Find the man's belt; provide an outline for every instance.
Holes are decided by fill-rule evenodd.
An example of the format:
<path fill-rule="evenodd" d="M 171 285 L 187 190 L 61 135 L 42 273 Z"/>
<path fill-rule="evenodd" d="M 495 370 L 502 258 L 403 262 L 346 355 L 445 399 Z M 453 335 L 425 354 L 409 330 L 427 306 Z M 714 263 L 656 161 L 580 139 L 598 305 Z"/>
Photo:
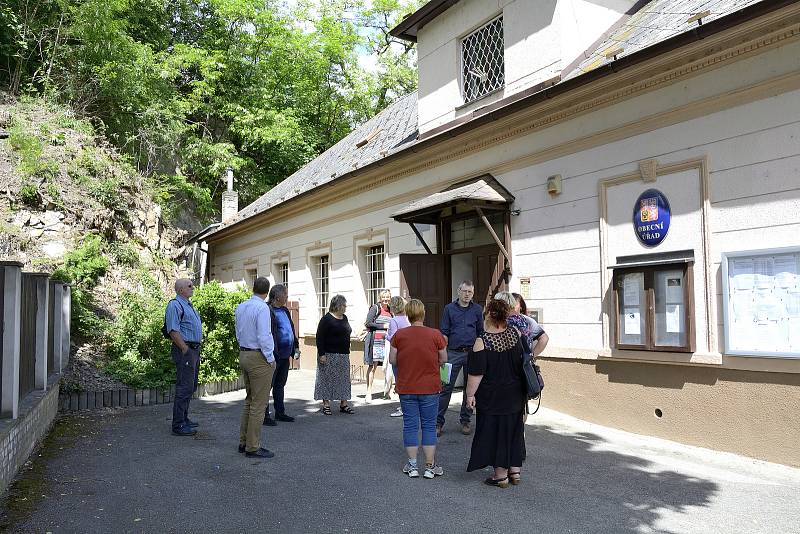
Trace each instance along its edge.
<path fill-rule="evenodd" d="M 471 347 L 467 346 L 462 346 L 460 347 L 449 349 L 458 352 L 469 352 L 471 349 Z"/>
<path fill-rule="evenodd" d="M 260 352 L 260 349 L 255 348 L 251 348 L 245 347 L 240 346 L 239 349 L 241 351 L 247 351 L 256 352 Z"/>
<path fill-rule="evenodd" d="M 198 342 L 186 342 L 186 345 L 191 348 L 194 349 L 199 349 L 201 344 Z"/>

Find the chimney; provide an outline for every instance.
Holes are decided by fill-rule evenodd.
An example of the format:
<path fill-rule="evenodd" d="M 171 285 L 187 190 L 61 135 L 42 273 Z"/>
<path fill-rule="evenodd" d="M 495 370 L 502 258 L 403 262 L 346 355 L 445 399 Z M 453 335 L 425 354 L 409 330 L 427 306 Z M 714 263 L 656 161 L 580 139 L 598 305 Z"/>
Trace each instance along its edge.
<path fill-rule="evenodd" d="M 227 189 L 222 196 L 222 222 L 225 223 L 231 220 L 238 212 L 238 193 L 233 190 L 233 170 L 230 168 L 227 169 Z"/>

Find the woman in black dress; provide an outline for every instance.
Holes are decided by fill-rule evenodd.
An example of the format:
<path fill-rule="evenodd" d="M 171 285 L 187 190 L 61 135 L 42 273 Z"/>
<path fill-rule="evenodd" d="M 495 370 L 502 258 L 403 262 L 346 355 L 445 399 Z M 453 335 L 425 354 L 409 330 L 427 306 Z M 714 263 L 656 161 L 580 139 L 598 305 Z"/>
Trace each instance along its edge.
<path fill-rule="evenodd" d="M 473 471 L 491 465 L 495 474 L 484 481 L 488 485 L 505 488 L 511 483 L 517 485 L 520 481 L 520 473 L 525 454 L 523 410 L 526 397 L 522 364 L 523 349 L 520 331 L 506 323 L 511 309 L 504 301 L 490 300 L 484 310 L 484 333 L 477 338 L 468 362 L 467 405 L 476 411 L 476 427 L 467 471 Z"/>
<path fill-rule="evenodd" d="M 336 295 L 331 299 L 329 313 L 325 314 L 319 322 L 316 337 L 318 360 L 314 399 L 323 401 L 322 413 L 326 415 L 332 415 L 330 404 L 331 399 L 340 399 L 339 411 L 346 414 L 354 413 L 348 402 L 351 396 L 350 365 L 349 355 L 350 351 L 350 335 L 352 331 L 345 313 L 346 301 L 342 295 Z"/>

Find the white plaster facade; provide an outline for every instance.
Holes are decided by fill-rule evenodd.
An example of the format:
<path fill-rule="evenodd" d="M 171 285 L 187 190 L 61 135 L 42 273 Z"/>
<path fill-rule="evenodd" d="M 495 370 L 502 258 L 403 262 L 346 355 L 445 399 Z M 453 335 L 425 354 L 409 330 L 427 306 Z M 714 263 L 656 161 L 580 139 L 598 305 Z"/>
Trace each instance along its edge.
<path fill-rule="evenodd" d="M 616 0 L 604 1 L 578 0 L 470 0 L 457 3 L 419 31 L 418 46 L 419 104 L 419 129 L 422 133 L 481 107 L 555 77 L 605 32 L 633 5 L 633 1 Z M 502 13 L 504 20 L 505 72 L 505 88 L 465 105 L 460 72 L 461 62 L 461 41 L 463 37 Z"/>

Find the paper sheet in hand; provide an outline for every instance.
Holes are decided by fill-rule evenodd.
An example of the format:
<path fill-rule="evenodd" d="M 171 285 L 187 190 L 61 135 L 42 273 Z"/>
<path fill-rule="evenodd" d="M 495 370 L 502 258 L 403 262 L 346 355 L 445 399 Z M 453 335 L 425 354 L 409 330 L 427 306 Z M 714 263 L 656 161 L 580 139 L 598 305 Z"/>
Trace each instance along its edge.
<path fill-rule="evenodd" d="M 449 384 L 451 377 L 452 363 L 444 363 L 440 368 L 440 379 L 443 384 Z"/>

